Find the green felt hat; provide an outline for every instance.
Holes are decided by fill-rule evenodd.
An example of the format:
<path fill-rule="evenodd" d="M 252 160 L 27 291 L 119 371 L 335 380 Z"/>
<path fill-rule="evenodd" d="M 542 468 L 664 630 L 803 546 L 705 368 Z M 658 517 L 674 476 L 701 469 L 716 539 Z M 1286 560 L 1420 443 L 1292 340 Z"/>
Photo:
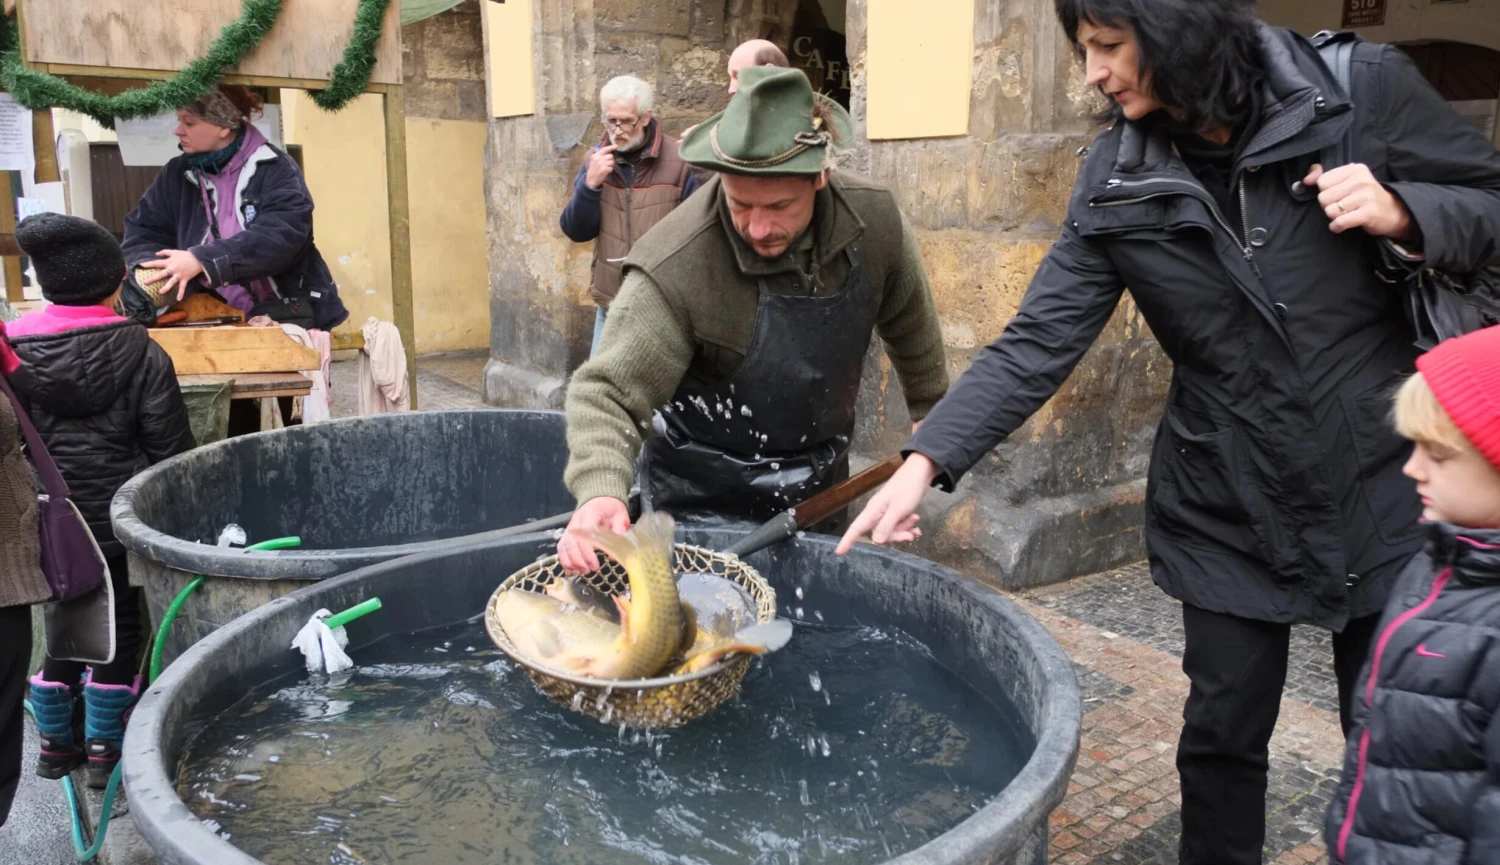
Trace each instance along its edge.
<path fill-rule="evenodd" d="M 826 167 L 827 149 L 832 145 L 847 147 L 853 144 L 853 123 L 846 110 L 826 97 L 815 94 L 806 75 L 799 69 L 767 66 L 743 68 L 739 74 L 739 88 L 726 109 L 695 127 L 680 145 L 680 156 L 692 165 L 724 173 L 744 175 L 816 175 Z M 823 102 L 822 119 L 813 118 L 814 102 Z"/>

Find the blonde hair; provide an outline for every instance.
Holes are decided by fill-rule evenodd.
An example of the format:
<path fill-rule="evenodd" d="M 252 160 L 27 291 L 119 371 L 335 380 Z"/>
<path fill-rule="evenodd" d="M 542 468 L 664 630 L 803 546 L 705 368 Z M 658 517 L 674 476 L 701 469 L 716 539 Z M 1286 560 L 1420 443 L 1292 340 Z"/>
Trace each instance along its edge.
<path fill-rule="evenodd" d="M 1474 449 L 1472 445 L 1443 408 L 1421 373 L 1417 372 L 1405 381 L 1396 394 L 1392 416 L 1397 432 L 1404 437 L 1415 442 L 1438 444 L 1456 450 Z"/>

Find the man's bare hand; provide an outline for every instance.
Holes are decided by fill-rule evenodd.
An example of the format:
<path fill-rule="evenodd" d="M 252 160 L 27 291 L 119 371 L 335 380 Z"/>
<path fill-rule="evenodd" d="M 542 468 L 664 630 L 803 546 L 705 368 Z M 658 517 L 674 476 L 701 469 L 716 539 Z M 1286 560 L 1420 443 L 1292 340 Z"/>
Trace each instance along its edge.
<path fill-rule="evenodd" d="M 560 563 L 566 573 L 579 576 L 598 571 L 600 564 L 595 548 L 584 536 L 590 530 L 602 528 L 615 533 L 624 533 L 630 526 L 628 507 L 624 501 L 612 497 L 604 496 L 590 499 L 575 511 L 557 547 Z"/>
<path fill-rule="evenodd" d="M 589 155 L 585 181 L 589 188 L 597 190 L 601 188 L 605 181 L 615 171 L 615 159 L 613 155 L 616 149 L 613 143 L 600 148 Z"/>

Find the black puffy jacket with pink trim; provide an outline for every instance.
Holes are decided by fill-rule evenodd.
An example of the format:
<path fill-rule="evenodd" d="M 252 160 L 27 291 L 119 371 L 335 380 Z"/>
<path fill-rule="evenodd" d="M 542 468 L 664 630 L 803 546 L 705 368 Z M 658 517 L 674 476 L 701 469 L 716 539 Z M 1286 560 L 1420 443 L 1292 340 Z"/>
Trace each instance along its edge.
<path fill-rule="evenodd" d="M 25 365 L 11 382 L 69 487 L 72 498 L 106 557 L 121 555 L 125 549 L 114 536 L 109 517 L 110 504 L 116 492 L 127 480 L 147 467 L 196 446 L 172 360 L 139 323 L 122 321 L 49 333 L 13 337 L 10 342 Z"/>
<path fill-rule="evenodd" d="M 1500 691 L 1500 531 L 1467 529 L 1443 523 L 1432 523 L 1426 549 L 1412 560 L 1391 594 L 1366 665 L 1357 681 L 1353 720 L 1341 782 L 1327 817 L 1325 832 L 1331 862 L 1358 865 L 1409 863 L 1500 863 Z"/>

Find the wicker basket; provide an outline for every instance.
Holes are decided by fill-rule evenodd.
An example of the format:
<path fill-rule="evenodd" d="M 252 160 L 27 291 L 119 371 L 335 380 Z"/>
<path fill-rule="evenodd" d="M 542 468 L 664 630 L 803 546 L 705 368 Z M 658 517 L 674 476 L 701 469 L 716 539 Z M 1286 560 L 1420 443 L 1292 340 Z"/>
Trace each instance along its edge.
<path fill-rule="evenodd" d="M 528 671 L 540 690 L 558 705 L 608 723 L 644 729 L 661 729 L 681 726 L 705 715 L 736 694 L 752 658 L 743 654 L 732 655 L 710 668 L 686 675 L 634 680 L 607 680 L 577 675 L 548 667 L 520 655 L 499 624 L 497 605 L 501 594 L 513 588 L 539 592 L 554 579 L 564 575 L 556 555 L 541 560 L 513 574 L 498 586 L 486 607 L 485 620 L 488 633 L 500 649 Z M 737 557 L 682 543 L 674 546 L 674 574 L 706 573 L 729 579 L 747 590 L 756 605 L 757 623 L 771 622 L 776 616 L 776 592 L 758 572 Z M 608 595 L 624 595 L 628 583 L 624 568 L 602 556 L 602 569 L 583 578 L 591 587 Z"/>

